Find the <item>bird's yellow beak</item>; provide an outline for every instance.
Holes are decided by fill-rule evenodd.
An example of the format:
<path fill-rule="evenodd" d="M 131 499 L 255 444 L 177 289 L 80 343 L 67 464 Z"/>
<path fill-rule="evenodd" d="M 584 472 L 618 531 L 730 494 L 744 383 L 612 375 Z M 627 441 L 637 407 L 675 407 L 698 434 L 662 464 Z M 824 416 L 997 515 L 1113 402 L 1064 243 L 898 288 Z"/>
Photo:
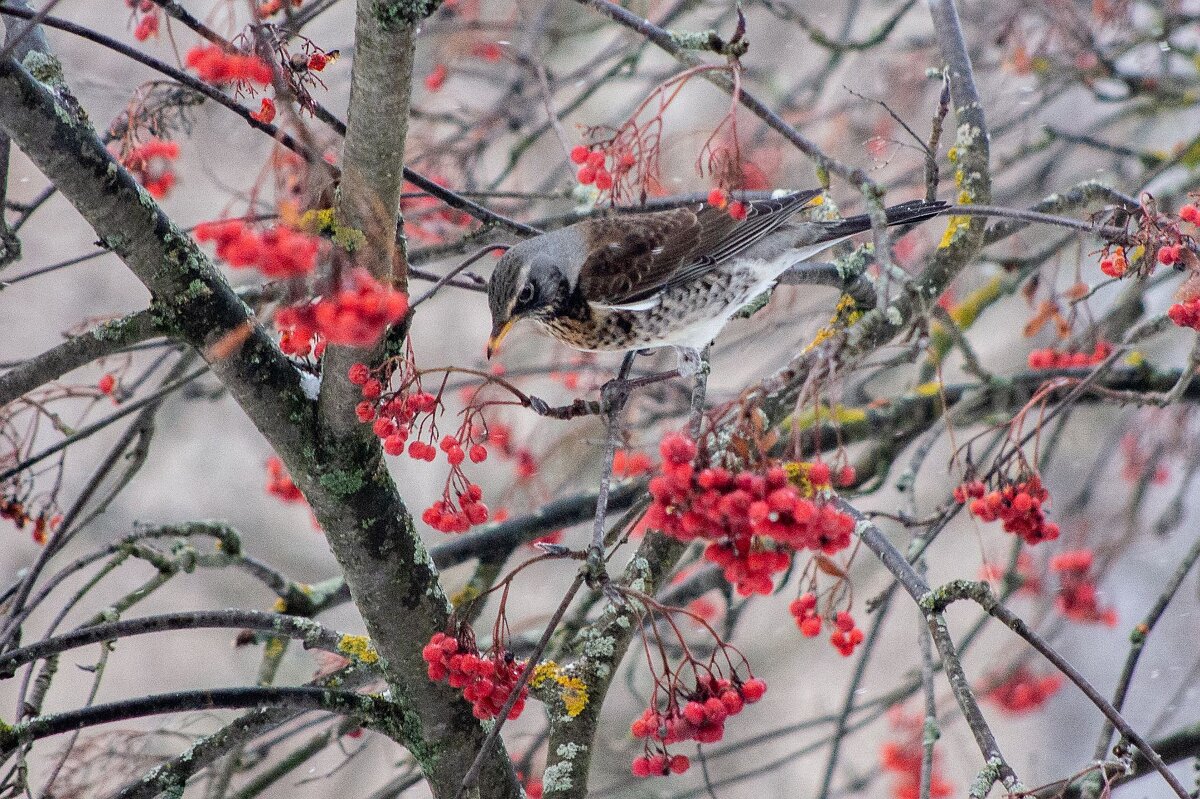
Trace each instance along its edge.
<path fill-rule="evenodd" d="M 494 325 L 486 350 L 487 358 L 490 360 L 494 353 L 498 350 L 501 343 L 516 322 L 517 318 L 511 318 L 502 324 Z"/>

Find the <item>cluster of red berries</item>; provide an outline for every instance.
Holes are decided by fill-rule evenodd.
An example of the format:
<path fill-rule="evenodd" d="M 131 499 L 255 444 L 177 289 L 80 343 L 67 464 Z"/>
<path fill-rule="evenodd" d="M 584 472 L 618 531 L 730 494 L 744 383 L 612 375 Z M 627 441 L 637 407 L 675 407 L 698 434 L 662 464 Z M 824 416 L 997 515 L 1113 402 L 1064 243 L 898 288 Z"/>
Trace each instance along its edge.
<path fill-rule="evenodd" d="M 502 650 L 483 655 L 476 648 L 442 632 L 436 632 L 422 651 L 422 656 L 428 665 L 427 672 L 429 679 L 436 682 L 445 681 L 453 688 L 461 689 L 465 699 L 472 703 L 474 716 L 481 720 L 493 719 L 500 713 L 524 671 L 526 664 L 517 662 L 510 654 Z M 528 689 L 523 687 L 521 694 L 514 704 L 508 716 L 510 720 L 518 717 L 524 709 Z"/>
<path fill-rule="evenodd" d="M 1113 628 L 1119 619 L 1114 608 L 1100 606 L 1098 591 L 1091 573 L 1093 562 L 1093 553 L 1089 550 L 1072 550 L 1055 555 L 1049 562 L 1050 570 L 1059 575 L 1060 587 L 1056 599 L 1056 607 L 1066 618 L 1083 623 L 1101 623 Z"/>
<path fill-rule="evenodd" d="M 789 606 L 789 610 L 802 634 L 806 637 L 815 637 L 820 634 L 824 618 L 817 611 L 817 595 L 812 592 L 806 592 L 792 601 Z M 864 634 L 848 611 L 840 611 L 835 616 L 833 621 L 834 629 L 830 637 L 830 643 L 844 656 L 849 656 L 864 639 Z"/>
<path fill-rule="evenodd" d="M 748 214 L 748 208 L 744 202 L 735 200 L 731 201 L 729 194 L 725 189 L 717 187 L 711 190 L 707 198 L 708 204 L 714 207 L 726 210 L 733 219 L 740 221 L 746 218 Z"/>
<path fill-rule="evenodd" d="M 276 326 L 282 330 L 290 330 L 294 338 L 306 340 L 320 333 L 329 343 L 366 348 L 374 344 L 388 326 L 404 317 L 408 310 L 407 295 L 374 279 L 365 269 L 357 268 L 351 274 L 352 287 L 337 291 L 331 296 L 309 304 L 281 309 L 276 315 Z"/>
<path fill-rule="evenodd" d="M 1128 268 L 1128 264 L 1125 253 L 1124 248 L 1119 246 L 1114 249 L 1112 253 L 1106 253 L 1105 257 L 1101 259 L 1099 266 L 1103 274 L 1115 278 L 1120 278 L 1125 274 Z"/>
<path fill-rule="evenodd" d="M 924 742 L 926 733 L 923 716 L 919 714 L 905 714 L 898 706 L 889 711 L 889 721 L 897 736 L 896 740 L 886 742 L 881 749 L 881 767 L 895 776 L 892 786 L 892 796 L 896 799 L 919 799 L 923 766 Z M 943 799 L 954 794 L 954 787 L 943 777 L 940 753 L 935 750 L 930 777 L 929 796 L 933 799 Z"/>
<path fill-rule="evenodd" d="M 134 17 L 141 15 L 135 28 L 134 33 L 135 40 L 144 41 L 152 35 L 156 35 L 159 29 L 159 18 L 157 6 L 150 0 L 126 0 L 126 5 L 133 10 Z"/>
<path fill-rule="evenodd" d="M 734 473 L 722 467 L 706 467 L 697 472 L 693 463 L 698 452 L 695 443 L 679 433 L 666 436 L 659 447 L 662 458 L 661 473 L 650 481 L 649 490 L 653 500 L 647 514 L 647 525 L 682 541 L 709 540 L 705 558 L 719 565 L 740 594 L 771 593 L 773 573 L 787 569 L 792 552 L 807 549 L 832 554 L 848 547 L 855 524 L 853 518 L 822 499 L 808 499 L 789 480 L 785 469 L 766 458 L 755 469 Z"/>
<path fill-rule="evenodd" d="M 259 111 L 251 113 L 250 116 L 257 121 L 266 124 L 271 123 L 275 118 L 277 111 L 274 101 L 270 98 L 262 98 Z"/>
<path fill-rule="evenodd" d="M 406 236 L 432 244 L 445 243 L 453 233 L 470 224 L 472 218 L 466 213 L 448 206 L 411 183 L 405 181 L 400 207 L 404 214 Z M 448 186 L 451 182 L 446 176 L 433 172 L 426 175 L 429 180 L 441 186 Z"/>
<path fill-rule="evenodd" d="M 598 190 L 605 191 L 612 189 L 614 181 L 634 167 L 637 160 L 631 151 L 625 150 L 612 157 L 602 149 L 578 145 L 570 151 L 570 160 L 579 166 L 576 177 L 581 185 L 595 185 Z M 611 163 L 611 170 L 606 167 L 606 163 Z"/>
<path fill-rule="evenodd" d="M 432 92 L 438 91 L 443 87 L 448 73 L 447 65 L 439 63 L 434 68 L 424 79 L 424 84 L 427 89 Z"/>
<path fill-rule="evenodd" d="M 1101 363 L 1112 354 L 1113 348 L 1109 342 L 1099 341 L 1091 353 L 1059 351 L 1052 348 L 1041 349 L 1032 351 L 1028 357 L 1028 367 L 1033 370 L 1083 368 Z"/>
<path fill-rule="evenodd" d="M 468 457 L 474 463 L 480 463 L 488 458 L 488 450 L 483 444 L 473 440 L 475 431 L 467 420 L 457 434 L 443 435 L 437 447 L 432 443 L 435 427 L 429 424 L 431 440 L 425 441 L 423 435 L 409 442 L 414 423 L 419 415 L 435 415 L 440 403 L 436 396 L 421 390 L 407 392 L 385 392 L 383 382 L 374 376 L 366 364 L 356 363 L 349 368 L 348 378 L 351 383 L 360 387 L 363 399 L 356 407 L 356 415 L 362 423 L 372 423 L 373 433 L 381 440 L 384 452 L 397 457 L 406 450 L 412 459 L 433 462 L 439 449 L 444 453 L 451 468 L 442 498 L 423 511 L 422 520 L 433 528 L 445 533 L 460 533 L 489 520 L 489 510 L 482 500 L 482 488 L 467 479 L 460 467 Z"/>
<path fill-rule="evenodd" d="M 267 461 L 266 466 L 268 476 L 267 491 L 285 503 L 302 503 L 306 501 L 301 491 L 293 481 L 280 459 L 276 456 L 270 456 Z"/>
<path fill-rule="evenodd" d="M 215 241 L 217 257 L 235 268 L 255 268 L 269 279 L 285 279 L 303 277 L 312 273 L 316 266 L 320 239 L 280 224 L 257 233 L 245 219 L 226 219 L 198 224 L 194 230 L 195 239 L 202 242 Z"/>
<path fill-rule="evenodd" d="M 1168 310 L 1167 314 L 1171 321 L 1178 326 L 1200 331 L 1200 297 L 1196 297 L 1184 302 L 1173 304 Z"/>
<path fill-rule="evenodd" d="M 195 71 L 200 78 L 211 84 L 220 85 L 231 83 L 254 83 L 266 86 L 272 82 L 272 72 L 270 66 L 257 56 L 234 52 L 227 52 L 218 45 L 209 44 L 195 46 L 187 52 L 185 60 L 187 67 Z"/>
<path fill-rule="evenodd" d="M 24 529 L 27 524 L 32 523 L 31 532 L 31 537 L 34 543 L 41 546 L 46 543 L 49 532 L 55 530 L 63 520 L 61 514 L 50 514 L 45 510 L 32 515 L 23 501 L 0 497 L 0 519 L 11 521 L 18 530 Z"/>
<path fill-rule="evenodd" d="M 1149 476 L 1149 481 L 1156 485 L 1163 485 L 1170 479 L 1170 472 L 1166 464 L 1161 462 L 1152 463 L 1151 458 L 1158 454 L 1153 448 L 1148 449 L 1141 444 L 1137 435 L 1133 433 L 1129 433 L 1122 437 L 1121 446 L 1121 451 L 1123 458 L 1121 473 L 1123 479 L 1131 483 L 1137 483 Z"/>
<path fill-rule="evenodd" d="M 488 521 L 489 513 L 487 506 L 482 502 L 483 490 L 478 484 L 468 483 L 465 490 L 457 492 L 457 505 L 450 499 L 448 486 L 442 498 L 422 512 L 422 521 L 439 532 L 450 533 L 464 533 L 472 526 L 482 524 Z"/>
<path fill-rule="evenodd" d="M 282 10 L 284 4 L 284 0 L 264 0 L 258 6 L 256 10 L 256 14 L 260 19 L 264 19 Z M 302 4 L 304 0 L 290 0 L 292 7 L 299 8 Z"/>
<path fill-rule="evenodd" d="M 150 195 L 158 199 L 164 198 L 174 186 L 177 178 L 172 168 L 172 163 L 177 160 L 180 154 L 179 142 L 157 138 L 151 138 L 124 152 L 119 159 L 124 167 L 129 170 Z"/>
<path fill-rule="evenodd" d="M 1164 265 L 1170 266 L 1180 262 L 1184 248 L 1183 244 L 1177 244 L 1173 245 L 1166 245 L 1160 246 L 1157 252 L 1157 260 Z"/>
<path fill-rule="evenodd" d="M 686 756 L 670 754 L 665 747 L 691 739 L 701 744 L 717 743 L 723 738 L 726 719 L 743 711 L 745 705 L 759 701 L 767 691 L 765 682 L 754 677 L 743 682 L 710 675 L 697 681 L 696 689 L 679 697 L 672 693 L 667 709 L 661 712 L 652 705 L 631 725 L 632 736 L 646 741 L 645 755 L 635 758 L 632 764 L 633 775 L 640 777 L 666 776 L 672 773 L 680 774 L 688 770 L 690 762 Z"/>
<path fill-rule="evenodd" d="M 1020 580 L 1020 585 L 1016 591 L 1016 595 L 1036 596 L 1042 594 L 1043 586 L 1040 576 L 1035 571 L 1032 557 L 1028 551 L 1023 550 L 1018 553 L 1015 572 L 1016 579 Z M 980 579 L 988 582 L 999 583 L 1005 579 L 1006 574 L 1005 569 L 996 564 L 985 562 L 980 571 Z"/>
<path fill-rule="evenodd" d="M 1023 714 L 1039 709 L 1063 687 L 1063 676 L 1057 672 L 1040 677 L 1034 674 L 1028 666 L 1020 665 L 1001 680 L 996 680 L 982 692 L 985 698 L 1010 714 Z"/>
<path fill-rule="evenodd" d="M 612 469 L 614 476 L 625 478 L 630 478 L 649 473 L 653 468 L 653 463 L 649 456 L 644 453 L 619 450 L 614 454 Z"/>
<path fill-rule="evenodd" d="M 954 488 L 954 498 L 960 503 L 968 504 L 969 511 L 983 522 L 1001 520 L 1004 531 L 1020 536 L 1029 545 L 1057 539 L 1060 533 L 1058 525 L 1047 520 L 1044 509 L 1049 503 L 1049 492 L 1044 488 L 1038 475 L 1032 474 L 1022 481 L 1008 483 L 1001 488 L 988 492 L 982 481 L 974 480 Z"/>

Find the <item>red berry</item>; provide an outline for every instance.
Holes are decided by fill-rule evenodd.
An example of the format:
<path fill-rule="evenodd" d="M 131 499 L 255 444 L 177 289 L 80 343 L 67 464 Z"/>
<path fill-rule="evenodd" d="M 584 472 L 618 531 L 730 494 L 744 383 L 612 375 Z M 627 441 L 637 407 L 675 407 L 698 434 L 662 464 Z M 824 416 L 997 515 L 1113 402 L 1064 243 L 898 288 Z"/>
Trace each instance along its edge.
<path fill-rule="evenodd" d="M 469 454 L 470 460 L 475 463 L 479 463 L 485 461 L 488 454 L 486 448 L 480 444 L 476 444 L 470 447 Z"/>
<path fill-rule="evenodd" d="M 749 703 L 754 703 L 760 700 L 765 694 L 767 688 L 766 684 L 763 680 L 756 678 L 751 678 L 741 685 L 741 693 L 743 698 Z"/>
<path fill-rule="evenodd" d="M 729 204 L 727 211 L 732 218 L 739 221 L 744 220 L 748 214 L 748 210 L 745 204 L 740 201 L 734 201 Z"/>
<path fill-rule="evenodd" d="M 570 151 L 570 160 L 577 165 L 582 165 L 588 160 L 589 150 L 585 145 L 577 145 Z"/>
<path fill-rule="evenodd" d="M 98 380 L 97 387 L 101 393 L 108 395 L 114 391 L 116 383 L 115 377 L 111 374 L 105 374 Z"/>

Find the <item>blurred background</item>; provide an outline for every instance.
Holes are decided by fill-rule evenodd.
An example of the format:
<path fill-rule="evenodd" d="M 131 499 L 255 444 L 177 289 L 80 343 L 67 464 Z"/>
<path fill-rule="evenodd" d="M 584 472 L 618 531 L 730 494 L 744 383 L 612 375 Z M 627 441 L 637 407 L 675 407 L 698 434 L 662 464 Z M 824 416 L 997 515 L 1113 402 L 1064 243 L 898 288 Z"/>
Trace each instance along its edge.
<path fill-rule="evenodd" d="M 1175 205 L 1195 184 L 1196 97 L 1197 3 L 1046 2 L 962 3 L 961 12 L 993 138 L 994 204 L 1021 208 L 1089 179 Z M 595 200 L 574 179 L 567 153 L 595 126 L 616 127 L 677 64 L 580 3 L 459 0 L 435 14 L 421 32 L 409 150 L 411 165 L 459 190 L 514 193 L 486 198 L 487 205 L 523 221 L 569 214 Z M 924 3 L 865 0 L 747 2 L 746 86 L 832 156 L 868 170 L 894 203 L 922 196 L 924 152 L 888 110 L 925 140 L 938 107 L 940 61 Z M 1102 598 L 1120 617 L 1117 626 L 1065 624 L 1052 611 L 1053 589 L 1013 602 L 1104 694 L 1110 692 L 1125 656 L 1129 628 L 1145 614 L 1194 536 L 1192 416 L 1181 411 L 1090 408 L 1075 411 L 1044 477 L 1061 508 L 1086 487 L 1093 490 L 1086 507 L 1061 518 L 1063 541 L 1033 551 L 1035 572 L 1044 576 L 1048 552 L 1084 546 L 1103 552 Z M 163 405 L 147 465 L 62 558 L 75 558 L 144 526 L 215 518 L 240 531 L 247 552 L 305 584 L 331 578 L 338 570 L 305 505 L 282 503 L 266 491 L 268 446 L 229 396 L 209 377 Z M 773 729 L 783 732 L 706 762 L 721 797 L 817 795 L 828 749 L 804 750 L 830 729 L 785 729 L 841 710 L 856 661 L 799 634 L 785 608 L 796 592 L 790 584 L 741 613 L 734 640 L 771 688 L 765 700 L 732 721 L 723 747 Z M 95 234 L 57 194 L 20 231 L 25 257 L 1 272 L 0 361 L 10 364 L 54 346 L 66 334 L 145 307 L 149 295 L 115 257 L 107 254 L 24 281 L 13 278 L 96 250 Z M 209 102 L 190 111 L 166 211 L 183 226 L 271 205 L 273 143 Z M 1043 257 L 1040 284 L 992 305 L 970 333 L 987 367 L 1000 376 L 1023 370 L 1029 350 L 1056 345 L 1054 330 L 1022 333 L 1040 299 L 1081 279 L 1098 282 L 1096 240 L 1073 237 L 1044 253 L 1058 230 L 1031 227 L 988 251 L 949 291 L 960 299 L 1035 252 Z M 469 470 L 491 505 L 515 516 L 551 498 L 587 490 L 597 478 L 600 428 L 587 419 L 562 424 L 508 411 L 503 419 L 534 466 L 496 457 Z M 117 645 L 95 701 L 189 688 L 246 685 L 255 679 L 262 647 L 235 647 L 228 631 L 196 631 L 139 637 Z M 827 322 L 838 293 L 825 287 L 783 286 L 762 313 L 732 323 L 714 347 L 710 401 L 723 402 L 787 362 Z M 1125 708 L 1130 723 L 1152 738 L 1196 722 L 1198 590 L 1193 574 L 1154 633 Z M 1005 754 L 1030 788 L 1073 773 L 1090 762 L 1101 715 L 1069 684 L 1036 712 L 1018 716 L 984 705 Z M 77 756 L 58 780 L 56 796 L 104 796 L 188 742 L 178 735 L 136 736 L 131 731 L 161 728 L 188 736 L 214 730 L 230 713 L 168 717 L 83 732 Z M 636 782 L 628 775 L 635 748 L 627 728 L 646 703 L 645 664 L 632 668 L 610 694 L 592 768 L 595 795 L 700 795 L 701 769 L 668 781 Z M 264 795 L 367 796 L 393 778 L 404 752 L 381 736 L 343 737 Z M 72 89 L 99 130 L 127 110 L 132 93 L 155 73 L 104 48 L 54 30 L 46 32 Z M 727 95 L 694 79 L 663 116 L 662 194 L 707 193 L 713 182 L 694 168 L 700 148 L 730 108 Z M 419 365 L 487 367 L 482 352 L 490 324 L 482 294 L 447 290 L 421 309 L 411 335 Z M 555 404 L 595 390 L 618 366 L 615 355 L 582 359 L 525 329 L 509 337 L 500 361 L 510 374 L 534 371 L 521 385 Z M 172 579 L 126 615 L 225 607 L 271 609 L 275 596 L 241 571 L 201 569 Z M 120 0 L 61 0 L 53 12 L 177 64 L 198 37 L 164 18 L 158 36 L 135 42 L 136 15 Z M 979 577 L 984 563 L 1005 564 L 1012 539 L 962 513 L 930 552 L 930 582 Z M 743 109 L 736 121 L 753 188 L 809 188 L 817 181 L 812 165 Z M 877 698 L 917 674 L 919 616 L 905 603 L 892 614 L 857 692 Z M 311 20 L 303 35 L 342 56 L 322 72 L 316 100 L 344 116 L 353 50 L 353 3 L 342 0 Z M 847 741 L 833 782 L 834 794 L 894 795 L 894 780 L 879 770 L 880 746 L 899 733 L 881 716 Z M 514 632 L 536 635 L 573 575 L 572 567 L 540 563 L 519 577 L 509 613 Z M 441 273 L 461 257 L 433 255 L 467 227 L 419 199 L 412 202 L 409 247 L 424 269 Z M 978 752 L 939 678 L 944 727 L 938 755 L 945 777 L 963 796 L 980 765 Z M 733 31 L 733 3 L 632 1 L 630 10 L 679 30 Z M 81 623 L 150 579 L 154 569 L 140 560 L 120 566 L 66 616 L 62 630 Z M 1027 655 L 1016 637 L 990 627 L 964 657 L 968 674 L 980 683 Z M 441 495 L 445 467 L 397 457 L 391 466 L 406 502 L 418 513 Z M 65 654 L 45 711 L 77 707 L 92 684 L 92 650 Z M 917 513 L 933 511 L 961 476 L 946 469 L 952 448 L 944 437 L 931 452 L 914 490 Z M 72 446 L 62 466 L 68 499 L 120 433 L 119 426 Z M 131 380 L 160 354 L 153 350 L 115 358 L 68 374 L 63 383 L 90 388 L 109 371 Z M 7 587 L 39 554 L 28 532 L 2 527 L 0 576 Z M 1126 433 L 1167 468 L 1130 510 L 1138 480 L 1124 479 Z M 243 3 L 190 0 L 181 4 L 225 35 L 240 33 L 249 16 Z M 937 244 L 945 225 L 935 221 L 894 242 L 896 263 L 914 271 Z M 888 584 L 877 565 L 860 555 L 852 568 L 856 617 L 866 626 L 865 603 Z M 28 203 L 47 185 L 37 170 L 14 149 L 8 199 Z M 303 684 L 323 663 L 295 646 L 282 661 L 278 684 Z M 514 757 L 537 740 L 541 705 L 535 704 L 504 733 Z M 1176 330 L 1143 349 L 1154 363 L 1181 365 L 1190 343 Z M 66 400 L 57 408 L 69 426 L 108 413 L 113 401 Z M 910 456 L 901 454 L 885 487 L 857 504 L 894 511 L 907 505 L 892 486 Z M 37 636 L 88 574 L 66 582 L 28 625 Z M 640 416 L 683 407 L 679 386 L 660 389 L 640 402 Z M 943 198 L 953 199 L 952 115 L 939 150 Z M 1118 293 L 1111 288 L 1070 321 L 1080 338 Z M 343 604 L 320 619 L 340 631 L 362 631 L 353 606 Z M 1168 535 L 1153 532 L 1161 511 L 1181 496 L 1183 517 Z M 911 373 L 879 380 L 867 390 L 876 397 L 912 388 Z M 847 213 L 862 210 L 855 190 L 835 180 L 830 197 Z M 1119 790 L 1122 795 L 1167 796 L 1168 788 L 1153 776 Z M 46 774 L 65 738 L 35 748 L 32 767 Z M 977 621 L 974 609 L 956 605 L 948 614 L 957 637 Z M 322 124 L 303 117 L 314 138 L 336 156 L 339 142 Z M 655 454 L 655 427 L 634 431 L 628 447 Z M 0 718 L 12 719 L 17 685 L 0 682 Z M 1147 306 L 1162 311 L 1175 284 L 1166 281 L 1146 293 Z M 469 578 L 468 566 L 443 575 L 450 594 Z M 1096 71 L 1096 52 L 1113 59 L 1116 78 Z M 944 367 L 947 382 L 964 379 L 956 356 Z M 566 530 L 564 543 L 580 545 L 589 533 Z M 60 434 L 42 428 L 36 441 L 51 444 Z M 908 535 L 897 526 L 884 528 L 903 546 Z M 253 274 L 227 272 L 237 284 L 253 283 Z M 422 527 L 430 545 L 445 536 Z M 722 615 L 724 598 L 707 597 Z"/>

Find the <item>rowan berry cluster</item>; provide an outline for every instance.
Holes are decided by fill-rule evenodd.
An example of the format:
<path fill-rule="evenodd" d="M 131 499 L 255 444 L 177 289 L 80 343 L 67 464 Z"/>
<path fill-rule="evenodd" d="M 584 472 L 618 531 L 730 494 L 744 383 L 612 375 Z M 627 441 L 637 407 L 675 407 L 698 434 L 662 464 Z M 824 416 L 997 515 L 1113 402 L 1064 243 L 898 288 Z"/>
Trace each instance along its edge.
<path fill-rule="evenodd" d="M 448 69 L 446 65 L 439 63 L 434 68 L 425 78 L 424 83 L 426 89 L 432 92 L 437 92 L 442 88 L 448 75 Z"/>
<path fill-rule="evenodd" d="M 619 180 L 635 166 L 637 160 L 631 149 L 604 148 L 599 145 L 588 146 L 578 145 L 571 150 L 570 157 L 573 163 L 579 166 L 576 177 L 580 185 L 593 185 L 602 192 L 612 190 L 615 181 Z"/>
<path fill-rule="evenodd" d="M 53 513 L 47 508 L 35 513 L 31 512 L 26 502 L 14 498 L 0 497 L 0 519 L 11 521 L 18 530 L 24 529 L 27 524 L 31 524 L 31 537 L 34 543 L 40 546 L 45 544 L 49 533 L 57 528 L 62 520 L 61 514 Z"/>
<path fill-rule="evenodd" d="M 160 22 L 158 8 L 151 0 L 125 0 L 126 4 L 133 12 L 133 17 L 139 20 L 134 30 L 134 37 L 139 41 L 145 41 L 151 36 L 157 34 Z"/>
<path fill-rule="evenodd" d="M 1059 576 L 1060 586 L 1056 599 L 1056 607 L 1066 618 L 1083 623 L 1100 623 L 1113 628 L 1119 619 L 1114 608 L 1100 606 L 1098 590 L 1091 574 L 1094 558 L 1091 550 L 1071 550 L 1056 555 L 1050 560 L 1049 568 Z"/>
<path fill-rule="evenodd" d="M 645 740 L 645 754 L 632 760 L 632 773 L 639 777 L 665 776 L 684 773 L 690 766 L 690 760 L 684 755 L 671 755 L 667 746 L 689 740 L 702 744 L 719 742 L 723 738 L 726 719 L 740 713 L 746 705 L 759 701 L 766 692 L 766 683 L 759 679 L 732 680 L 710 673 L 696 678 L 696 687 L 687 691 L 676 681 L 670 690 L 665 708 L 659 709 L 658 702 L 653 702 L 631 726 L 633 737 Z"/>
<path fill-rule="evenodd" d="M 1186 301 L 1174 304 L 1169 308 L 1167 313 L 1172 322 L 1178 326 L 1200 331 L 1200 296 Z"/>
<path fill-rule="evenodd" d="M 302 503 L 306 501 L 303 494 L 293 481 L 280 459 L 274 455 L 267 459 L 266 467 L 268 476 L 267 491 L 285 503 Z"/>
<path fill-rule="evenodd" d="M 422 651 L 422 656 L 427 664 L 427 673 L 430 680 L 437 682 L 446 681 L 452 688 L 461 689 L 465 699 L 472 703 L 474 716 L 481 720 L 493 719 L 500 713 L 522 675 L 527 664 L 515 660 L 511 654 L 501 649 L 481 654 L 473 644 L 437 631 Z M 511 720 L 517 718 L 524 708 L 528 691 L 524 686 L 507 717 Z"/>
<path fill-rule="evenodd" d="M 1034 569 L 1033 559 L 1029 552 L 1023 550 L 1018 553 L 1014 577 L 1021 583 L 1016 590 L 1017 595 L 1037 596 L 1042 593 L 1043 585 L 1040 577 Z M 980 572 L 980 579 L 995 583 L 1000 583 L 1006 579 L 1006 571 L 996 564 L 984 562 Z"/>
<path fill-rule="evenodd" d="M 746 218 L 748 214 L 748 208 L 744 202 L 735 200 L 731 201 L 729 194 L 725 189 L 719 187 L 711 190 L 707 198 L 708 204 L 719 209 L 725 209 L 733 219 L 740 221 Z"/>
<path fill-rule="evenodd" d="M 278 224 L 261 231 L 255 231 L 245 219 L 225 219 L 197 224 L 193 232 L 198 241 L 216 243 L 216 256 L 235 268 L 254 268 L 270 279 L 287 279 L 304 277 L 315 271 L 320 243 L 320 238 Z"/>
<path fill-rule="evenodd" d="M 488 458 L 488 450 L 481 440 L 486 433 L 484 426 L 473 422 L 478 412 L 469 409 L 456 433 L 438 436 L 436 417 L 442 406 L 438 397 L 423 390 L 411 356 L 400 364 L 391 364 L 381 369 L 378 377 L 365 364 L 355 363 L 349 369 L 348 378 L 351 383 L 360 387 L 363 399 L 356 407 L 356 415 L 362 423 L 372 423 L 372 429 L 387 454 L 397 456 L 407 451 L 412 459 L 430 462 L 436 460 L 439 449 L 443 452 L 450 467 L 442 498 L 423 511 L 422 520 L 433 528 L 445 533 L 460 533 L 489 520 L 489 510 L 482 500 L 482 488 L 468 479 L 461 467 L 466 459 L 479 464 Z M 385 390 L 394 380 L 401 384 L 398 390 Z"/>
<path fill-rule="evenodd" d="M 1028 544 L 1033 545 L 1058 538 L 1060 531 L 1058 525 L 1047 520 L 1044 509 L 1049 505 L 1049 493 L 1042 484 L 1038 474 L 1031 474 L 1020 481 L 1009 482 L 989 492 L 983 482 L 974 480 L 956 487 L 954 491 L 955 501 L 967 505 L 970 512 L 984 522 L 1000 520 L 1005 531 L 1019 536 Z"/>
<path fill-rule="evenodd" d="M 848 547 L 855 524 L 851 516 L 839 510 L 819 493 L 808 499 L 790 480 L 784 468 L 768 458 L 736 472 L 718 465 L 697 469 L 694 463 L 698 455 L 696 444 L 680 433 L 666 436 L 659 447 L 662 458 L 661 473 L 651 480 L 649 490 L 653 500 L 647 514 L 647 525 L 681 541 L 708 540 L 705 558 L 723 568 L 726 578 L 743 595 L 772 592 L 772 575 L 787 568 L 794 552 L 806 549 L 833 554 Z"/>
<path fill-rule="evenodd" d="M 279 12 L 283 7 L 286 0 L 264 0 L 256 7 L 256 14 L 261 20 Z M 302 4 L 304 0 L 290 0 L 290 3 L 293 8 L 299 8 Z"/>
<path fill-rule="evenodd" d="M 1085 352 L 1079 352 L 1059 351 L 1052 348 L 1041 349 L 1032 351 L 1028 357 L 1028 365 L 1030 369 L 1036 370 L 1055 369 L 1084 368 L 1101 363 L 1112 354 L 1113 348 L 1109 342 L 1099 341 L 1091 353 Z"/>
<path fill-rule="evenodd" d="M 1038 677 L 1027 665 L 1020 665 L 1001 679 L 993 679 L 982 691 L 984 698 L 995 704 L 1007 713 L 1015 715 L 1023 714 L 1039 709 L 1063 687 L 1063 676 L 1057 672 Z"/>
<path fill-rule="evenodd" d="M 919 799 L 924 748 L 925 728 L 923 716 L 919 714 L 905 714 L 898 706 L 889 711 L 890 725 L 897 735 L 897 739 L 884 743 L 880 755 L 882 769 L 894 775 L 891 792 L 894 799 Z M 935 750 L 931 769 L 929 796 L 933 799 L 943 799 L 954 794 L 953 786 L 943 777 L 940 753 Z"/>
<path fill-rule="evenodd" d="M 810 591 L 799 596 L 790 603 L 789 610 L 802 634 L 806 637 L 815 637 L 820 634 L 824 619 L 817 610 L 818 600 L 816 594 Z M 834 629 L 830 637 L 830 643 L 844 656 L 849 656 L 864 639 L 864 634 L 848 611 L 840 611 L 835 614 L 832 621 Z"/>
<path fill-rule="evenodd" d="M 612 470 L 614 476 L 624 478 L 636 477 L 650 472 L 654 466 L 650 457 L 644 453 L 624 450 L 617 450 L 614 455 Z"/>
<path fill-rule="evenodd" d="M 1119 278 L 1123 276 L 1129 268 L 1124 248 L 1117 245 L 1111 252 L 1106 252 L 1099 265 L 1102 273 L 1110 277 Z"/>
<path fill-rule="evenodd" d="M 1184 246 L 1180 244 L 1164 245 L 1160 247 L 1157 252 L 1157 260 L 1164 265 L 1170 266 L 1179 263 L 1183 255 Z"/>
<path fill-rule="evenodd" d="M 472 217 L 462 211 L 450 207 L 436 198 L 423 192 L 416 185 L 405 182 L 400 207 L 404 214 L 405 226 L 405 234 L 411 238 L 433 244 L 444 243 L 450 236 L 471 223 Z M 430 181 L 442 186 L 449 186 L 451 181 L 445 176 L 435 172 L 425 175 Z"/>
<path fill-rule="evenodd" d="M 1131 483 L 1136 483 L 1148 477 L 1149 481 L 1156 485 L 1163 485 L 1169 480 L 1170 474 L 1168 466 L 1160 461 L 1152 463 L 1152 458 L 1163 455 L 1159 445 L 1144 447 L 1137 434 L 1131 432 L 1122 437 L 1120 449 L 1123 459 L 1121 474 L 1122 478 Z"/>
<path fill-rule="evenodd" d="M 215 85 L 234 84 L 250 84 L 269 85 L 272 81 L 272 71 L 269 65 L 257 56 L 234 52 L 228 52 L 217 44 L 197 45 L 188 51 L 185 60 L 187 67 L 195 71 L 200 78 L 207 82 Z"/>
<path fill-rule="evenodd" d="M 342 289 L 315 302 L 281 309 L 276 315 L 276 326 L 282 331 L 289 331 L 295 339 L 305 341 L 319 334 L 329 343 L 357 347 L 369 347 L 377 341 L 387 327 L 403 318 L 408 310 L 408 299 L 406 294 L 378 281 L 363 268 L 355 268 L 350 275 L 351 287 Z"/>
<path fill-rule="evenodd" d="M 174 186 L 177 179 L 171 165 L 180 156 L 180 147 L 178 142 L 157 138 L 151 138 L 146 141 L 130 148 L 121 154 L 119 159 L 123 166 L 129 170 L 150 195 L 158 199 L 164 198 Z"/>

